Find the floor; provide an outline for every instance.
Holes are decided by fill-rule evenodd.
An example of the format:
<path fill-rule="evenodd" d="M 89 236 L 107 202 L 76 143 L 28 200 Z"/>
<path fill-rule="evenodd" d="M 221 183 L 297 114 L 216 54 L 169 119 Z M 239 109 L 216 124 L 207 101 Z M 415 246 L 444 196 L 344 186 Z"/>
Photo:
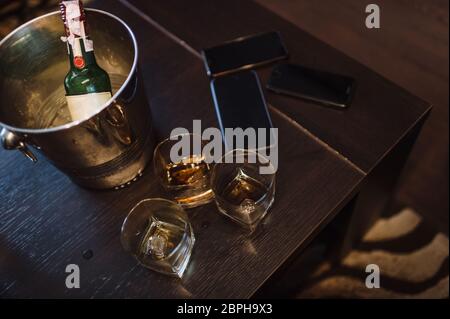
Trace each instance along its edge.
<path fill-rule="evenodd" d="M 448 256 L 449 246 L 449 238 L 444 234 L 436 231 L 435 226 L 428 223 L 416 212 L 410 208 L 405 208 L 388 218 L 380 219 L 369 231 L 361 244 L 350 252 L 339 265 L 333 265 L 328 262 L 322 262 L 319 267 L 314 269 L 312 275 L 291 294 L 297 298 L 394 298 L 398 299 L 411 298 L 449 298 Z M 373 264 L 377 265 L 380 273 L 379 287 L 368 289 L 366 285 L 367 272 L 366 267 Z"/>
<path fill-rule="evenodd" d="M 350 298 L 367 298 L 402 299 L 409 298 L 424 299 L 448 298 L 449 294 L 449 239 L 447 235 L 438 231 L 435 225 L 422 218 L 420 214 L 410 207 L 402 207 L 389 217 L 380 218 L 367 233 L 361 243 L 352 249 L 344 259 L 337 262 L 325 257 L 333 254 L 333 250 L 326 241 L 315 240 L 301 255 L 287 264 L 280 276 L 269 282 L 258 297 L 263 298 L 305 298 L 310 299 L 331 298 L 335 299 Z M 367 269 L 367 265 L 376 266 L 379 272 L 378 287 L 367 288 L 366 282 L 375 283 L 371 276 L 367 279 L 374 269 Z"/>

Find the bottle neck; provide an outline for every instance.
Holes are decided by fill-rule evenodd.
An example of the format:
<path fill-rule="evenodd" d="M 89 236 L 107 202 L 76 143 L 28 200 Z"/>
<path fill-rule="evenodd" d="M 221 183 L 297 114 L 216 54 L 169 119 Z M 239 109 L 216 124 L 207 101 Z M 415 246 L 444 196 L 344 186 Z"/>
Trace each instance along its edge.
<path fill-rule="evenodd" d="M 67 43 L 68 47 L 70 62 L 71 69 L 75 71 L 80 71 L 89 66 L 96 65 L 96 61 L 92 45 L 92 40 L 89 39 L 89 37 L 78 37 L 73 40 L 73 44 Z"/>

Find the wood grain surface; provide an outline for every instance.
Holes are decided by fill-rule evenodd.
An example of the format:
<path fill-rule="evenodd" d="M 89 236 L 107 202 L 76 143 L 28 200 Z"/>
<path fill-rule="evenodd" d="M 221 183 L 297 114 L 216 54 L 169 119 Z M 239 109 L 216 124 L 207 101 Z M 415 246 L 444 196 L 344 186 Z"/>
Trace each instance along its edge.
<path fill-rule="evenodd" d="M 262 7 L 252 1 L 224 0 L 211 1 L 205 0 L 197 0 L 187 2 L 172 0 L 162 2 L 155 0 L 130 0 L 130 2 L 196 50 L 200 50 L 241 36 L 273 30 L 280 32 L 290 53 L 290 62 L 352 76 L 357 80 L 357 90 L 351 107 L 344 111 L 329 109 L 307 102 L 267 92 L 267 96 L 270 103 L 290 117 L 364 171 L 369 172 L 381 161 L 389 150 L 397 144 L 402 136 L 421 118 L 429 111 L 430 105 L 352 59 Z M 271 69 L 267 67 L 260 70 L 263 83 L 267 82 Z"/>
<path fill-rule="evenodd" d="M 202 119 L 204 126 L 217 126 L 207 79 L 198 53 L 201 49 L 242 35 L 271 30 L 280 31 L 288 46 L 293 62 L 351 75 L 358 80 L 358 93 L 352 107 L 344 112 L 328 109 L 312 104 L 267 93 L 275 126 L 280 128 L 280 169 L 278 173 L 276 203 L 260 229 L 250 236 L 220 215 L 213 204 L 188 211 L 197 239 L 192 261 L 182 281 L 154 273 L 138 265 L 136 261 L 122 250 L 119 239 L 121 223 L 128 212 L 139 200 L 150 197 L 164 197 L 150 168 L 135 185 L 121 191 L 92 192 L 76 186 L 43 159 L 34 166 L 16 152 L 0 151 L 0 297 L 141 297 L 146 298 L 251 297 L 291 255 L 307 245 L 360 189 L 366 177 L 390 152 L 415 123 L 429 111 L 429 105 L 372 71 L 252 1 L 213 1 L 199 0 L 187 2 L 173 1 L 114 0 L 110 1 L 89 1 L 89 5 L 112 12 L 126 21 L 136 33 L 140 49 L 140 65 L 153 114 L 156 134 L 159 140 L 166 137 L 174 126 L 191 127 L 193 119 Z M 70 290 L 65 287 L 65 266 L 72 263 L 81 267 L 81 290 Z M 259 71 L 264 83 L 271 68 L 267 67 Z"/>
<path fill-rule="evenodd" d="M 79 188 L 43 159 L 36 165 L 29 164 L 19 153 L 0 151 L 0 297 L 132 297 L 156 298 L 173 297 L 250 297 L 292 253 L 308 243 L 356 192 L 364 177 L 362 172 L 274 108 L 272 114 L 275 125 L 280 128 L 280 167 L 278 175 L 276 203 L 261 228 L 250 236 L 220 215 L 212 204 L 188 212 L 197 238 L 192 261 L 185 277 L 182 281 L 157 274 L 137 265 L 136 261 L 121 249 L 119 237 L 121 224 L 128 211 L 141 199 L 163 195 L 152 172 L 149 168 L 143 178 L 130 187 L 121 191 L 94 192 Z M 165 34 L 116 1 L 95 1 L 91 4 L 118 15 L 130 25 L 136 34 L 140 48 L 140 64 L 155 122 L 158 139 L 165 138 L 174 126 L 190 127 L 193 119 L 202 119 L 205 125 L 216 125 L 208 82 L 201 61 Z M 72 263 L 81 266 L 81 289 L 70 290 L 65 288 L 65 266 Z M 94 252 L 92 258 L 82 257 L 87 250 Z"/>

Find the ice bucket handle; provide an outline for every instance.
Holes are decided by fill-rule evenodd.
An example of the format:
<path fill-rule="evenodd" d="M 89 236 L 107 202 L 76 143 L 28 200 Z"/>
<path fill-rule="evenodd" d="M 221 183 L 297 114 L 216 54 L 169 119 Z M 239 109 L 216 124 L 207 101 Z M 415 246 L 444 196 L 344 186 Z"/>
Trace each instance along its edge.
<path fill-rule="evenodd" d="M 0 138 L 3 148 L 7 150 L 18 150 L 29 159 L 33 162 L 36 163 L 37 159 L 35 155 L 30 151 L 28 147 L 20 136 L 3 128 L 0 133 Z"/>

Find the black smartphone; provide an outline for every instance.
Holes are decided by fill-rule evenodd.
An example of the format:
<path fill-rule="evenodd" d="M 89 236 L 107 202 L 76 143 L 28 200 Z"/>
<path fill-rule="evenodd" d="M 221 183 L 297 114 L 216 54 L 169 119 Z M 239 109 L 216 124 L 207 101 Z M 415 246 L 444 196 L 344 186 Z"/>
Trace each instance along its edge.
<path fill-rule="evenodd" d="M 276 140 L 274 135 L 272 122 L 257 73 L 253 71 L 246 71 L 217 78 L 211 81 L 211 90 L 220 127 L 225 145 L 226 149 L 233 149 L 237 145 L 229 145 L 231 141 L 227 139 L 226 133 L 226 129 L 233 129 L 240 128 L 244 130 L 249 128 L 253 128 L 257 134 L 255 145 L 245 144 L 244 149 L 266 149 L 274 146 Z M 261 128 L 266 129 L 262 132 L 257 130 Z M 260 135 L 261 132 L 265 135 L 262 139 Z M 260 143 L 264 140 L 264 144 Z"/>
<path fill-rule="evenodd" d="M 309 68 L 297 65 L 289 64 L 277 65 L 273 70 L 267 86 L 268 89 L 277 93 L 284 94 L 319 103 L 325 105 L 341 108 L 345 108 L 349 106 L 353 97 L 356 81 L 350 77 Z"/>
<path fill-rule="evenodd" d="M 277 32 L 269 32 L 260 34 L 243 37 L 224 43 L 220 45 L 203 50 L 202 54 L 207 72 L 210 77 L 215 77 L 235 72 L 240 70 L 252 68 L 283 59 L 288 57 L 288 53 L 279 33 Z"/>

